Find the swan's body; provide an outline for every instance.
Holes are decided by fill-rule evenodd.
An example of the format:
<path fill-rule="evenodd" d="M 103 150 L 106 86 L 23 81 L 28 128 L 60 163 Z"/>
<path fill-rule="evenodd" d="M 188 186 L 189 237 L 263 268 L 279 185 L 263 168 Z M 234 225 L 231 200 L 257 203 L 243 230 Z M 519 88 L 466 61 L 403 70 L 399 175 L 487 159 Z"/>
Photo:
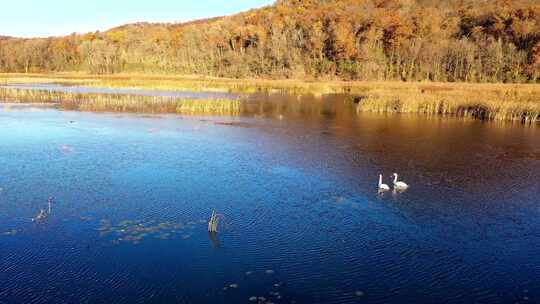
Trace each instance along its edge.
<path fill-rule="evenodd" d="M 398 180 L 398 174 L 396 173 L 394 173 L 394 179 L 393 183 L 394 185 L 394 189 L 400 190 L 404 190 L 408 188 L 409 187 L 405 182 L 399 181 Z"/>
<path fill-rule="evenodd" d="M 390 188 L 387 184 L 383 184 L 382 181 L 382 175 L 379 175 L 379 180 L 378 185 L 379 191 L 386 191 L 390 190 Z"/>
<path fill-rule="evenodd" d="M 48 214 L 45 209 L 41 209 L 39 213 L 36 217 L 31 220 L 34 222 L 39 223 L 45 220 L 48 216 Z"/>
<path fill-rule="evenodd" d="M 40 211 L 36 217 L 31 220 L 36 223 L 40 223 L 46 220 L 47 218 L 52 212 L 53 197 L 49 197 L 48 202 L 48 210 L 42 209 Z"/>

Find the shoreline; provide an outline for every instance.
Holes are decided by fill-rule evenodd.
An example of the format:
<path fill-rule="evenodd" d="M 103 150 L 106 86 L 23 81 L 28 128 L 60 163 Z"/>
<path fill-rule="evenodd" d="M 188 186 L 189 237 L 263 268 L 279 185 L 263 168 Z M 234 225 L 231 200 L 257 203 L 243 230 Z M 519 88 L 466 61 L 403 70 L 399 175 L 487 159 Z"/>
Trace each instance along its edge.
<path fill-rule="evenodd" d="M 537 125 L 540 121 L 540 85 L 536 84 L 401 82 L 364 82 L 285 80 L 239 79 L 178 75 L 126 74 L 104 75 L 94 75 L 78 73 L 60 73 L 56 74 L 0 74 L 0 84 L 57 84 L 107 88 L 164 91 L 223 92 L 240 94 L 245 96 L 255 93 L 301 95 L 312 95 L 316 98 L 329 94 L 348 94 L 343 98 L 356 105 L 356 112 L 367 112 L 391 114 L 398 113 L 467 117 L 480 120 L 521 122 L 525 125 Z M 195 112 L 205 114 L 237 115 L 241 110 L 238 104 L 242 99 L 220 99 L 221 105 L 216 107 L 212 100 L 172 98 L 144 97 L 116 94 L 102 97 L 106 94 L 70 93 L 51 92 L 46 90 L 30 90 L 10 88 L 0 88 L 0 98 L 10 101 L 27 102 L 44 102 L 57 101 L 82 110 L 104 110 L 134 112 L 148 112 L 149 103 L 151 112 L 163 110 L 163 106 L 167 103 L 167 113 Z M 190 105 L 179 112 L 178 105 L 182 103 Z M 194 100 L 201 104 L 197 106 Z"/>

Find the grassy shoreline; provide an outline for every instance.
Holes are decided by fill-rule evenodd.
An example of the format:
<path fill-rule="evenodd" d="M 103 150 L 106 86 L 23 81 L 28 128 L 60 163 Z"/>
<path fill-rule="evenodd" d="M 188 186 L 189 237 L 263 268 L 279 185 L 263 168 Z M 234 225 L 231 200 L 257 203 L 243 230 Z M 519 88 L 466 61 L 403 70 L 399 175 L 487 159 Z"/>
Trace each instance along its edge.
<path fill-rule="evenodd" d="M 0 98 L 1 102 L 18 103 L 51 104 L 58 104 L 62 109 L 99 112 L 121 112 L 144 113 L 168 113 L 202 115 L 240 115 L 240 99 L 192 99 L 157 96 L 149 96 L 118 94 L 69 93 L 65 92 L 56 92 L 45 90 L 36 90 L 9 88 L 0 88 Z"/>
<path fill-rule="evenodd" d="M 540 84 L 490 84 L 411 82 L 356 82 L 246 79 L 237 79 L 191 76 L 172 76 L 124 74 L 102 76 L 73 73 L 61 73 L 59 74 L 0 74 L 0 84 L 11 84 L 54 83 L 94 87 L 139 89 L 152 90 L 227 92 L 233 93 L 248 94 L 258 92 L 321 96 L 325 94 L 350 94 L 350 100 L 356 103 L 356 112 L 393 113 L 414 113 L 424 115 L 450 115 L 484 120 L 515 121 L 530 125 L 540 123 Z M 16 92 L 4 88 L 0 93 L 0 98 L 13 101 L 45 102 L 56 100 L 67 106 L 73 104 L 71 108 L 83 110 L 110 111 L 186 113 L 236 115 L 241 112 L 240 100 L 184 100 L 175 98 L 120 95 L 53 93 L 45 91 L 33 92 Z"/>

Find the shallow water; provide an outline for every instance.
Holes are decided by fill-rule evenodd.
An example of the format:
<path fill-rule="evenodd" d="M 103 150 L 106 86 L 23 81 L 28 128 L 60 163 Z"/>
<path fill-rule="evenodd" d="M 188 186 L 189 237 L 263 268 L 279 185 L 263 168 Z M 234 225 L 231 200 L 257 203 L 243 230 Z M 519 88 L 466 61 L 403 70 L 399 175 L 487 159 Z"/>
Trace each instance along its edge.
<path fill-rule="evenodd" d="M 348 115 L 348 111 L 285 111 L 281 119 L 249 117 L 236 118 L 122 114 L 94 114 L 28 106 L 0 105 L 0 303 L 415 303 L 540 303 L 540 129 L 463 120 L 396 116 Z M 383 173 L 387 183 L 393 171 L 412 186 L 407 192 L 378 194 L 376 186 L 378 172 Z M 213 208 L 225 216 L 218 235 L 208 235 L 206 222 Z M 32 223 L 31 218 L 46 206 L 49 195 L 55 197 L 51 213 L 42 223 Z"/>

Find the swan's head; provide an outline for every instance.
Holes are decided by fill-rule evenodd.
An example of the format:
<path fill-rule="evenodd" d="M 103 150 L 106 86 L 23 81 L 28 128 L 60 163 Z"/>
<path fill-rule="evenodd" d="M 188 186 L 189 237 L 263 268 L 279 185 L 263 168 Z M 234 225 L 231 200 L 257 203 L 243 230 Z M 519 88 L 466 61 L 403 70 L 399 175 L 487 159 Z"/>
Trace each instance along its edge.
<path fill-rule="evenodd" d="M 397 173 L 393 173 L 393 176 L 398 176 L 398 174 Z"/>

